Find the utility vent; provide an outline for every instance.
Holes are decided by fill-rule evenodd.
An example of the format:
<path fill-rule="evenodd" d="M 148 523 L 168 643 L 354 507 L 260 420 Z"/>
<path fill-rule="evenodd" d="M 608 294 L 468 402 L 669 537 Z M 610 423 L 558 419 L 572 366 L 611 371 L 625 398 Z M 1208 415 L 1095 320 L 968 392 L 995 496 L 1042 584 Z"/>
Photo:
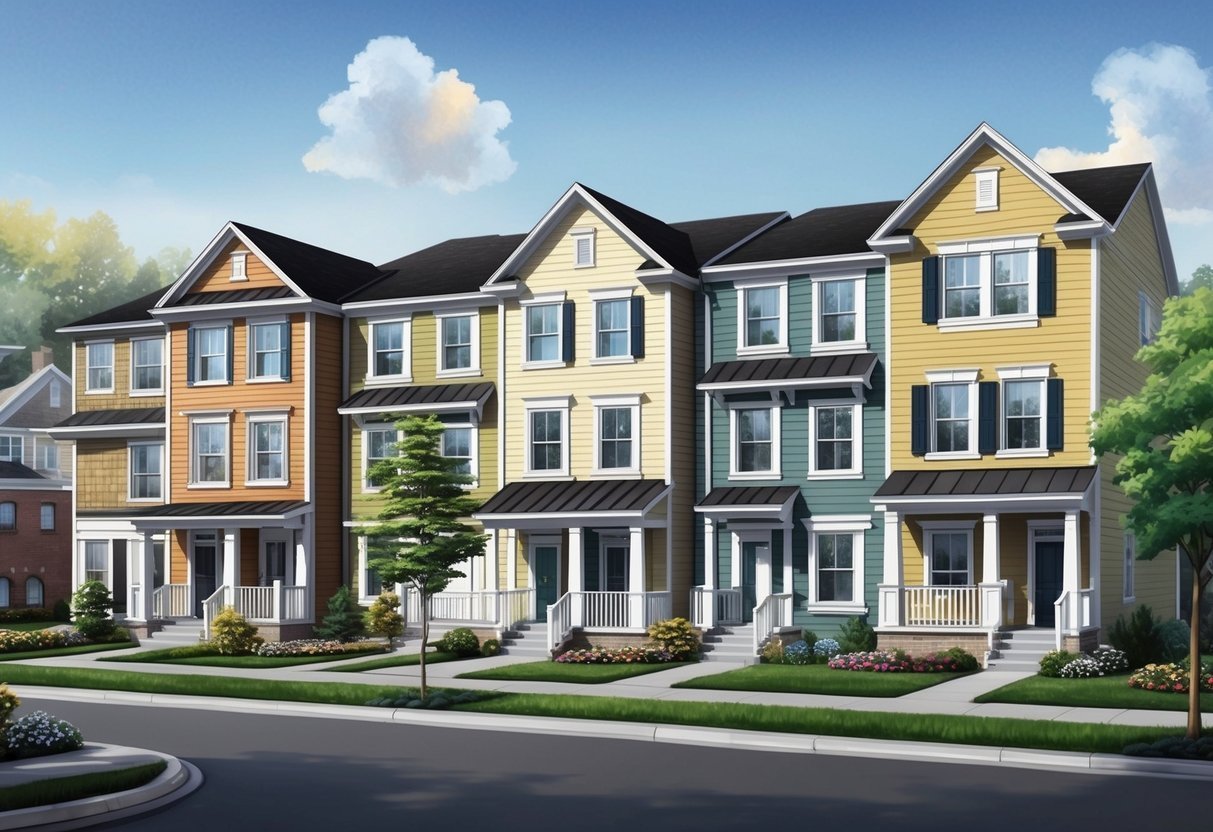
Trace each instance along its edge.
<path fill-rule="evenodd" d="M 988 168 L 974 170 L 976 185 L 976 211 L 989 211 L 998 210 L 999 204 L 998 194 L 999 168 Z"/>
<path fill-rule="evenodd" d="M 595 230 L 591 228 L 574 228 L 569 232 L 574 242 L 574 267 L 580 268 L 595 266 Z"/>

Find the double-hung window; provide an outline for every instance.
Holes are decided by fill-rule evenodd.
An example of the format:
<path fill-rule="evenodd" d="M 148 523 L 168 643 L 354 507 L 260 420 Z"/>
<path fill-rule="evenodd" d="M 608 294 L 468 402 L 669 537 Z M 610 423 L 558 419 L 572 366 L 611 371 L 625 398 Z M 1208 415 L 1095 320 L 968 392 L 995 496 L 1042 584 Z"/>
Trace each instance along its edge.
<path fill-rule="evenodd" d="M 447 425 L 443 431 L 440 448 L 442 456 L 455 462 L 454 472 L 462 476 L 476 478 L 474 447 L 474 429 L 469 425 Z"/>
<path fill-rule="evenodd" d="M 14 434 L 4 435 L 0 434 L 0 461 L 9 461 L 24 464 L 24 459 L 23 452 L 24 440 L 23 436 Z"/>
<path fill-rule="evenodd" d="M 376 490 L 382 486 L 382 482 L 372 474 L 374 466 L 384 459 L 397 455 L 396 446 L 399 436 L 395 427 L 390 425 L 366 425 L 363 429 L 363 447 L 364 451 L 363 470 L 363 487 L 364 491 Z"/>
<path fill-rule="evenodd" d="M 59 467 L 59 449 L 57 444 L 53 440 L 37 444 L 36 455 L 36 467 L 41 470 L 46 471 L 58 471 Z"/>
<path fill-rule="evenodd" d="M 247 480 L 249 484 L 266 485 L 283 485 L 289 480 L 287 465 L 287 420 L 286 415 L 280 414 L 255 414 L 248 417 L 246 428 L 246 434 L 249 451 Z"/>
<path fill-rule="evenodd" d="M 135 339 L 131 340 L 131 393 L 136 394 L 153 394 L 163 392 L 164 338 Z"/>
<path fill-rule="evenodd" d="M 369 363 L 371 377 L 399 379 L 407 377 L 410 369 L 407 359 L 407 350 L 411 329 L 409 321 L 401 320 L 372 322 L 370 326 Z"/>
<path fill-rule="evenodd" d="M 1139 292 L 1139 313 L 1138 317 L 1139 337 L 1140 344 L 1144 346 L 1153 342 L 1159 329 L 1161 321 L 1158 305 L 1143 292 Z"/>
<path fill-rule="evenodd" d="M 830 478 L 845 475 L 858 475 L 862 473 L 862 451 L 861 446 L 862 424 L 862 405 L 851 403 L 823 403 L 810 406 L 810 448 L 809 477 Z"/>
<path fill-rule="evenodd" d="M 231 326 L 226 324 L 217 326 L 199 326 L 191 329 L 192 375 L 191 381 L 195 384 L 218 384 L 229 383 Z"/>
<path fill-rule="evenodd" d="M 16 503 L 11 501 L 0 502 L 0 531 L 11 531 L 16 529 Z"/>
<path fill-rule="evenodd" d="M 460 313 L 437 316 L 439 335 L 439 373 L 453 375 L 471 375 L 479 372 L 477 350 L 479 321 L 477 313 Z"/>
<path fill-rule="evenodd" d="M 1004 446 L 1008 449 L 1039 449 L 1043 447 L 1043 397 L 1044 382 L 1040 380 L 1018 380 L 1004 383 L 1005 411 L 1005 433 Z"/>
<path fill-rule="evenodd" d="M 931 586 L 964 586 L 973 584 L 972 528 L 957 528 L 935 527 L 933 521 L 924 521 L 923 526 L 927 539 L 928 566 L 926 583 Z"/>
<path fill-rule="evenodd" d="M 738 330 L 739 334 L 738 355 L 788 352 L 788 339 L 787 310 L 788 291 L 787 280 L 748 282 L 738 285 Z"/>
<path fill-rule="evenodd" d="M 640 421 L 640 395 L 635 395 L 590 396 L 595 412 L 595 427 L 594 472 L 616 476 L 622 473 L 638 474 L 640 470 L 639 447 Z"/>
<path fill-rule="evenodd" d="M 595 301 L 596 358 L 622 357 L 631 355 L 630 334 L 630 301 L 625 299 Z"/>
<path fill-rule="evenodd" d="M 1053 314 L 1045 309 L 1054 304 L 1054 250 L 1040 249 L 1038 236 L 939 244 L 940 256 L 924 262 L 924 297 L 924 321 L 939 324 L 941 328 L 990 325 L 1031 325 L 1038 314 Z M 1050 255 L 1042 279 L 1041 261 L 1045 254 Z M 938 309 L 925 308 L 938 303 Z"/>
<path fill-rule="evenodd" d="M 930 371 L 925 374 L 930 386 L 922 386 L 923 401 L 913 401 L 912 421 L 923 419 L 921 439 L 916 435 L 914 443 L 922 442 L 924 447 L 913 452 L 927 454 L 928 458 L 975 458 L 979 457 L 977 430 L 978 400 L 978 370 L 955 370 L 951 371 Z M 927 412 L 920 414 L 920 407 Z"/>
<path fill-rule="evenodd" d="M 526 462 L 525 473 L 538 476 L 567 476 L 569 472 L 569 397 L 545 397 L 547 398 L 525 400 L 527 433 Z"/>
<path fill-rule="evenodd" d="M 525 307 L 526 327 L 526 362 L 554 362 L 561 359 L 561 303 L 534 305 Z"/>
<path fill-rule="evenodd" d="M 832 275 L 812 278 L 814 318 L 813 327 L 812 350 L 816 353 L 840 352 L 866 348 L 866 279 L 864 274 L 856 273 L 844 276 Z"/>
<path fill-rule="evenodd" d="M 737 408 L 730 410 L 732 440 L 730 477 L 742 479 L 763 479 L 778 478 L 780 469 L 779 426 L 781 411 L 777 408 L 766 407 L 762 408 Z"/>
<path fill-rule="evenodd" d="M 40 507 L 40 531 L 54 531 L 56 522 L 55 503 L 42 503 Z"/>
<path fill-rule="evenodd" d="M 84 575 L 85 581 L 98 581 L 108 586 L 109 562 L 109 542 L 104 540 L 90 540 L 84 542 Z"/>
<path fill-rule="evenodd" d="M 114 345 L 112 341 L 90 343 L 86 345 L 86 393 L 104 393 L 113 392 L 114 387 L 113 374 L 113 367 Z"/>
<path fill-rule="evenodd" d="M 288 380 L 290 376 L 290 323 L 281 320 L 270 322 L 249 322 L 249 356 L 248 379 L 255 381 L 273 381 Z"/>
<path fill-rule="evenodd" d="M 129 444 L 130 472 L 129 499 L 133 501 L 140 500 L 161 500 L 162 494 L 163 442 L 133 442 Z"/>
<path fill-rule="evenodd" d="M 194 419 L 191 423 L 191 486 L 228 486 L 230 473 L 229 461 L 230 451 L 229 437 L 230 419 L 226 416 L 220 418 Z"/>
<path fill-rule="evenodd" d="M 806 607 L 812 612 L 862 614 L 867 612 L 864 600 L 864 543 L 866 530 L 872 526 L 868 515 L 819 515 L 803 521 L 809 535 L 809 590 Z"/>

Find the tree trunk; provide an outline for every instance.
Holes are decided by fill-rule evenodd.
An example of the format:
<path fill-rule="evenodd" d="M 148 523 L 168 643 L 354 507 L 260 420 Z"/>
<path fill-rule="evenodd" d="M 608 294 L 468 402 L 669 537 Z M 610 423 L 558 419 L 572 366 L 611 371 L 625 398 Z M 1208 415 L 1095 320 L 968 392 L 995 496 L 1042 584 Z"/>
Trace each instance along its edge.
<path fill-rule="evenodd" d="M 420 665 L 420 695 L 423 701 L 427 697 L 426 651 L 429 633 L 429 612 L 430 596 L 423 589 L 419 589 L 421 600 L 421 614 L 422 620 L 421 624 L 422 640 L 419 665 Z"/>
<path fill-rule="evenodd" d="M 1190 617 L 1190 634 L 1189 657 L 1190 664 L 1189 681 L 1189 705 L 1186 738 L 1194 740 L 1201 736 L 1202 723 L 1201 718 L 1201 658 L 1199 641 L 1201 606 L 1203 592 L 1202 569 L 1193 567 L 1192 606 Z"/>

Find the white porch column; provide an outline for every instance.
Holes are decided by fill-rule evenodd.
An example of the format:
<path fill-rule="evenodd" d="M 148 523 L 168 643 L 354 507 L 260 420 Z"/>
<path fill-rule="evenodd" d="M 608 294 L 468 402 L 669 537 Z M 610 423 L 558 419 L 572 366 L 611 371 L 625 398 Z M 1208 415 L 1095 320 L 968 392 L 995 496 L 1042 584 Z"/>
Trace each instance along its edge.
<path fill-rule="evenodd" d="M 643 527 L 632 527 L 628 530 L 630 535 L 629 556 L 629 592 L 632 593 L 630 617 L 630 627 L 644 628 L 645 599 L 643 594 L 646 588 L 646 568 L 645 536 Z"/>
<path fill-rule="evenodd" d="M 885 510 L 884 515 L 883 546 L 883 581 L 879 588 L 879 602 L 878 621 L 880 627 L 899 627 L 902 622 L 902 606 L 904 575 L 904 567 L 902 555 L 902 516 L 899 512 Z"/>
<path fill-rule="evenodd" d="M 792 585 L 793 581 L 792 556 L 792 528 L 790 524 L 783 529 L 782 581 L 781 593 L 790 595 L 793 591 Z"/>
<path fill-rule="evenodd" d="M 704 562 L 703 585 L 707 590 L 714 590 L 716 585 L 716 562 L 717 558 L 716 521 L 709 517 L 704 517 Z"/>
<path fill-rule="evenodd" d="M 506 564 L 507 574 L 505 584 L 508 589 L 517 589 L 517 550 L 516 529 L 510 528 L 505 531 L 506 559 Z"/>
<path fill-rule="evenodd" d="M 983 559 L 981 580 L 979 582 L 979 614 L 983 626 L 993 629 L 1002 626 L 1002 591 L 999 540 L 999 515 L 991 513 L 983 515 Z"/>
<path fill-rule="evenodd" d="M 583 597 L 579 593 L 584 592 L 584 548 L 582 532 L 582 527 L 568 528 L 567 575 L 567 590 L 570 594 L 570 610 L 571 622 L 573 626 L 584 626 Z"/>
<path fill-rule="evenodd" d="M 141 588 L 140 603 L 140 609 L 132 611 L 146 622 L 150 622 L 154 616 L 153 595 L 154 591 L 154 532 L 146 530 L 143 535 L 140 583 Z"/>
<path fill-rule="evenodd" d="M 239 585 L 240 541 L 240 528 L 224 528 L 223 533 L 223 566 L 222 585 L 229 587 L 235 587 Z"/>
<path fill-rule="evenodd" d="M 311 618 L 315 607 L 314 590 L 311 572 L 308 541 L 306 534 L 307 526 L 303 529 L 294 531 L 294 559 L 295 563 L 294 582 L 295 586 L 313 587 L 305 593 L 305 604 L 310 608 L 304 610 L 305 616 Z M 303 523 L 310 525 L 310 518 L 305 517 Z"/>
<path fill-rule="evenodd" d="M 1080 587 L 1080 566 L 1079 513 L 1076 509 L 1065 512 L 1064 527 L 1062 590 L 1067 596 L 1065 629 L 1070 632 L 1077 633 L 1079 625 L 1080 600 L 1078 594 Z"/>
<path fill-rule="evenodd" d="M 501 590 L 499 571 L 499 541 L 497 529 L 488 530 L 489 539 L 486 545 L 484 574 L 486 590 L 492 591 Z"/>

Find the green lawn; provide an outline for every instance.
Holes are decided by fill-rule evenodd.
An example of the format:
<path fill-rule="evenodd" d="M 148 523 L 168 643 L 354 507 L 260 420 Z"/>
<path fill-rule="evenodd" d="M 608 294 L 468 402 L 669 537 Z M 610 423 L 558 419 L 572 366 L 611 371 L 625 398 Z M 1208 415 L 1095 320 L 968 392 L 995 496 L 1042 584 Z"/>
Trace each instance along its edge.
<path fill-rule="evenodd" d="M 165 770 L 166 764 L 163 760 L 122 770 L 91 773 L 34 782 L 0 789 L 0 811 L 7 811 L 76 800 L 123 791 L 139 787 L 153 780 Z"/>
<path fill-rule="evenodd" d="M 1161 692 L 1130 688 L 1127 683 L 1127 674 L 1086 679 L 1068 679 L 1034 676 L 1008 685 L 977 697 L 975 701 L 981 703 L 1001 703 L 1157 710 L 1186 711 L 1188 706 L 1188 694 Z M 1213 712 L 1213 693 L 1201 693 L 1201 711 L 1207 713 Z"/>
<path fill-rule="evenodd" d="M 360 672 L 394 667 L 415 666 L 420 663 L 420 654 L 416 653 L 386 656 L 331 669 L 335 672 Z M 459 660 L 459 657 L 451 653 L 437 651 L 426 654 L 426 661 L 427 665 Z"/>
<path fill-rule="evenodd" d="M 129 642 L 115 643 L 91 644 L 41 650 L 6 653 L 0 653 L 0 662 L 67 656 L 73 655 L 115 650 L 127 649 L 136 646 Z"/>
<path fill-rule="evenodd" d="M 41 622 L 13 622 L 0 624 L 0 630 L 6 630 L 26 632 L 30 632 L 53 628 L 61 624 L 63 622 L 49 621 Z"/>
<path fill-rule="evenodd" d="M 228 656 L 217 654 L 207 645 L 194 646 L 145 651 L 128 656 L 104 658 L 99 661 L 122 663 L 155 663 L 232 668 L 273 668 L 332 662 L 344 659 L 356 658 L 358 654 L 344 654 L 328 656 L 290 656 L 272 657 L 252 655 Z"/>
<path fill-rule="evenodd" d="M 519 681 L 559 682 L 585 684 L 601 684 L 666 670 L 684 665 L 683 663 L 637 664 L 584 664 L 564 663 L 542 660 L 541 661 L 504 665 L 489 669 L 459 674 L 456 678 Z"/>
<path fill-rule="evenodd" d="M 855 671 L 833 670 L 824 665 L 787 665 L 759 664 L 732 671 L 694 678 L 672 685 L 678 688 L 787 693 L 863 696 L 868 697 L 897 697 L 967 675 L 963 673 L 882 673 Z"/>

